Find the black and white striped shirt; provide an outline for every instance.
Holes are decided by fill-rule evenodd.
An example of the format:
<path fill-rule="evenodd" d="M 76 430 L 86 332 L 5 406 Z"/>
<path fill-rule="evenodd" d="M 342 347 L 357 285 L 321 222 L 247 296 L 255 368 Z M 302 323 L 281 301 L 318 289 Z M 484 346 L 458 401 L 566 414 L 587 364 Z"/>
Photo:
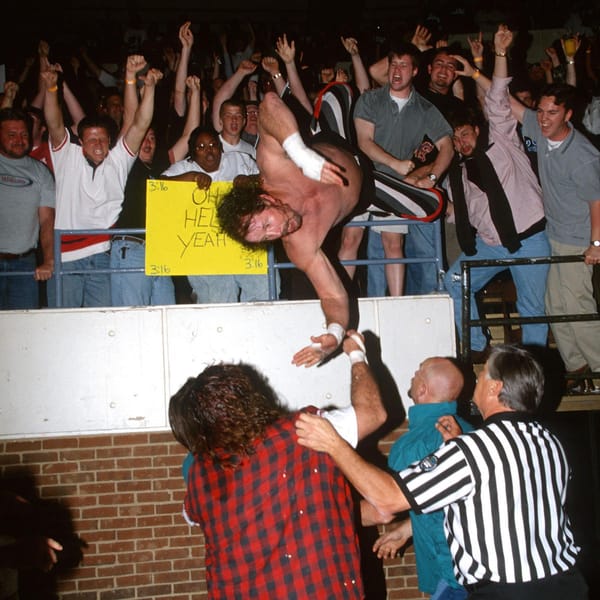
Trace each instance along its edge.
<path fill-rule="evenodd" d="M 522 413 L 507 412 L 490 417 L 482 428 L 452 440 L 424 459 L 414 463 L 397 474 L 398 482 L 415 511 L 427 513 L 443 508 L 445 512 L 445 527 L 458 581 L 465 585 L 485 581 L 508 583 L 533 581 L 566 571 L 574 565 L 579 549 L 574 542 L 570 524 L 564 508 L 570 470 L 561 444 L 549 431 Z"/>

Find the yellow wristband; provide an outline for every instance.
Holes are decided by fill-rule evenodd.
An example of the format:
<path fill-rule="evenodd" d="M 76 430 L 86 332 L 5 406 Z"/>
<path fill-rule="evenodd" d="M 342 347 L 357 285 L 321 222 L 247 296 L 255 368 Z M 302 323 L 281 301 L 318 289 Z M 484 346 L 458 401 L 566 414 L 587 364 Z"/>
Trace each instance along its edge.
<path fill-rule="evenodd" d="M 475 63 L 482 63 L 484 59 L 483 57 L 476 57 L 473 59 Z"/>
<path fill-rule="evenodd" d="M 479 69 L 475 69 L 472 75 L 472 78 L 475 79 L 480 78 L 478 77 L 482 74 L 481 73 Z"/>
<path fill-rule="evenodd" d="M 47 88 L 47 91 L 53 93 L 57 92 L 59 86 L 55 85 L 53 87 Z"/>
<path fill-rule="evenodd" d="M 128 85 L 135 85 L 136 83 L 136 79 L 131 80 L 127 79 L 126 78 L 125 83 Z"/>

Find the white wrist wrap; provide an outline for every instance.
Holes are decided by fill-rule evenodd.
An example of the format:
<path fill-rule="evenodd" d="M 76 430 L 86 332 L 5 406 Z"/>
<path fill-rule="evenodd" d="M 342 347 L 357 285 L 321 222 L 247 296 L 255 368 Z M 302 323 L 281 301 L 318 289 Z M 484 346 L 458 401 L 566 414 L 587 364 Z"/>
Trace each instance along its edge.
<path fill-rule="evenodd" d="M 365 354 L 362 350 L 352 350 L 348 355 L 351 365 L 362 362 L 367 362 Z"/>
<path fill-rule="evenodd" d="M 361 362 L 367 363 L 366 354 L 366 349 L 362 339 L 357 333 L 353 333 L 348 336 L 353 339 L 360 349 L 358 350 L 353 350 L 348 353 L 351 365 Z"/>
<path fill-rule="evenodd" d="M 309 148 L 304 143 L 300 134 L 297 132 L 288 137 L 283 141 L 282 146 L 292 161 L 301 169 L 305 176 L 314 180 L 318 181 L 320 180 L 322 168 L 325 163 L 325 159 Z"/>
<path fill-rule="evenodd" d="M 345 329 L 338 323 L 333 322 L 328 325 L 327 329 L 327 333 L 332 335 L 336 338 L 338 346 L 344 338 L 345 334 Z"/>

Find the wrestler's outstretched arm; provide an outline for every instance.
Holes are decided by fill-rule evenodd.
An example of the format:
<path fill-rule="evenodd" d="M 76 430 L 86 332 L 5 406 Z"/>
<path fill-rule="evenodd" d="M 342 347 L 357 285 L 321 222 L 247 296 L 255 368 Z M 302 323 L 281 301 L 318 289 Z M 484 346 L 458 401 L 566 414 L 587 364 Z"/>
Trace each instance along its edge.
<path fill-rule="evenodd" d="M 278 95 L 272 92 L 267 92 L 259 107 L 259 132 L 261 143 L 270 152 L 278 151 L 286 154 L 302 171 L 306 177 L 324 183 L 331 183 L 339 185 L 346 185 L 346 180 L 344 176 L 344 168 L 330 161 L 305 145 L 299 132 L 298 124 L 293 113 Z"/>
<path fill-rule="evenodd" d="M 311 344 L 297 352 L 293 357 L 292 363 L 298 366 L 310 367 L 320 362 L 335 350 L 342 343 L 349 321 L 349 301 L 347 293 L 338 275 L 323 251 L 319 249 L 311 255 L 307 254 L 305 249 L 286 246 L 286 253 L 291 261 L 306 274 L 313 286 L 320 300 L 322 310 L 325 316 L 328 329 L 327 333 L 317 336 L 311 336 Z"/>

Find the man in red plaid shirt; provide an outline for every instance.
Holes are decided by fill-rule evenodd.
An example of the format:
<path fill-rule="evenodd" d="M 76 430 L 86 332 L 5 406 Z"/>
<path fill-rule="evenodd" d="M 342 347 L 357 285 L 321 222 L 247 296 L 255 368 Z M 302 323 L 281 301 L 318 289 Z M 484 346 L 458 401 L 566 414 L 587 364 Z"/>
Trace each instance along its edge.
<path fill-rule="evenodd" d="M 188 486 L 184 504 L 184 515 L 190 523 L 201 527 L 205 537 L 208 598 L 234 600 L 283 598 L 294 600 L 362 599 L 364 595 L 360 571 L 359 547 L 354 526 L 353 500 L 346 479 L 326 454 L 311 452 L 297 444 L 294 424 L 298 413 L 291 413 L 282 407 L 263 376 L 252 367 L 244 364 L 221 364 L 207 367 L 197 378 L 190 378 L 170 400 L 169 417 L 175 438 L 193 453 L 184 466 Z M 320 411 L 353 446 L 384 423 L 386 415 L 377 385 L 366 362 L 363 337 L 350 331 L 342 346 L 352 364 L 351 406 L 329 411 Z M 306 407 L 304 411 L 317 412 L 316 407 Z"/>

